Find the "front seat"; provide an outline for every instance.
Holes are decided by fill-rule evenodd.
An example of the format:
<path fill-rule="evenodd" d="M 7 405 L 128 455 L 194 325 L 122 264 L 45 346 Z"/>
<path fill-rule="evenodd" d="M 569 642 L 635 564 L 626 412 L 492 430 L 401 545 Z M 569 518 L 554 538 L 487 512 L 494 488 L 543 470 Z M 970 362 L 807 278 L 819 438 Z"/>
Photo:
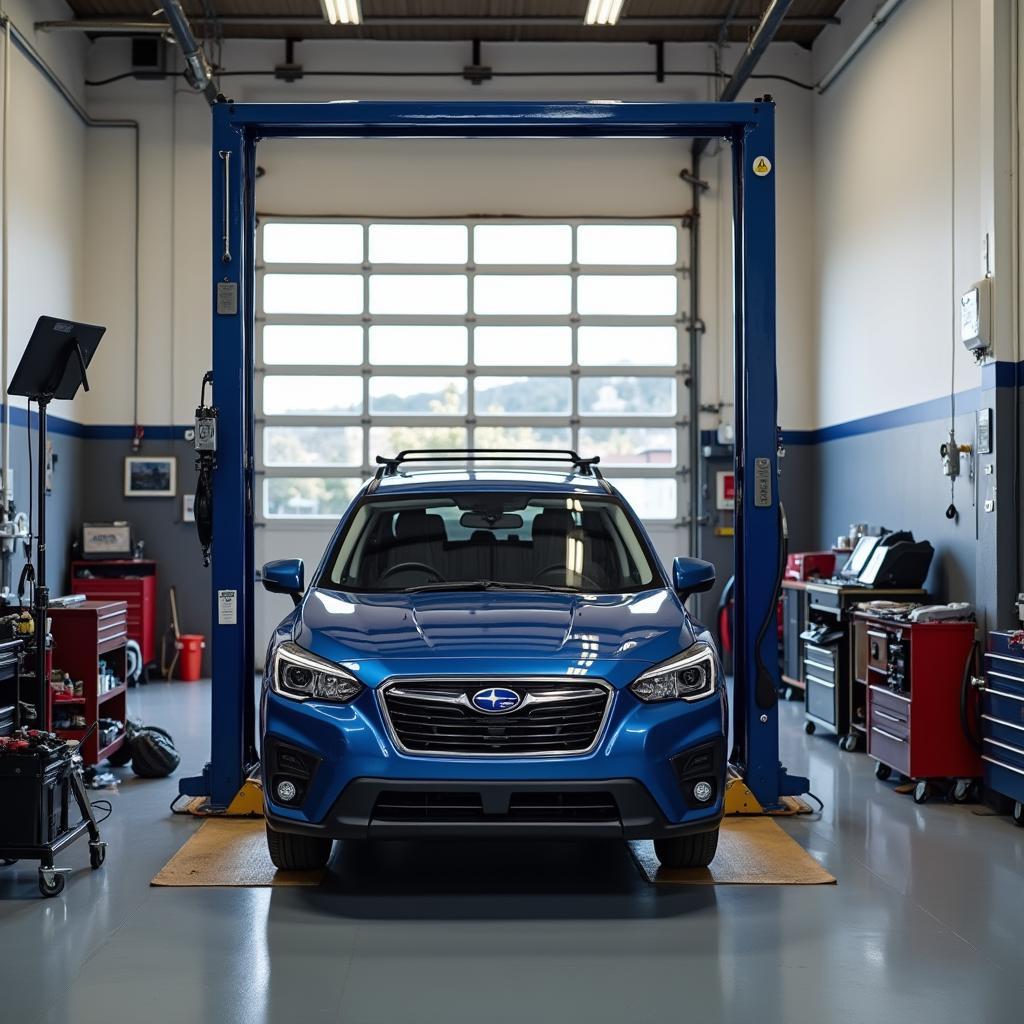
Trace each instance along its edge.
<path fill-rule="evenodd" d="M 435 569 L 442 577 L 446 579 L 444 549 L 446 534 L 443 518 L 439 515 L 429 514 L 420 508 L 399 512 L 394 523 L 396 542 L 389 560 L 389 566 L 407 562 L 423 563 Z"/>

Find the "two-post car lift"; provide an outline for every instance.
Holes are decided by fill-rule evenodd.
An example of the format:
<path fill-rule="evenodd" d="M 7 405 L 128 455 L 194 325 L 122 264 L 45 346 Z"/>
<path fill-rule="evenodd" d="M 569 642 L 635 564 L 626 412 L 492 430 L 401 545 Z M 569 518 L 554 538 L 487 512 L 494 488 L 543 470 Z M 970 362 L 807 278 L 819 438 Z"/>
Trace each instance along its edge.
<path fill-rule="evenodd" d="M 201 776 L 181 780 L 181 794 L 205 797 L 211 811 L 229 807 L 257 760 L 254 726 L 254 365 L 256 148 L 262 138 L 313 138 L 719 138 L 731 144 L 733 181 L 735 412 L 736 527 L 735 532 L 735 682 L 733 706 L 734 766 L 762 808 L 778 807 L 782 797 L 805 792 L 808 780 L 788 775 L 778 756 L 776 599 L 783 549 L 777 470 L 778 441 L 776 363 L 774 105 L 768 100 L 751 103 L 497 102 L 422 103 L 348 102 L 305 104 L 239 104 L 223 101 L 213 105 L 213 375 L 218 409 L 216 459 L 212 474 L 212 755 Z"/>

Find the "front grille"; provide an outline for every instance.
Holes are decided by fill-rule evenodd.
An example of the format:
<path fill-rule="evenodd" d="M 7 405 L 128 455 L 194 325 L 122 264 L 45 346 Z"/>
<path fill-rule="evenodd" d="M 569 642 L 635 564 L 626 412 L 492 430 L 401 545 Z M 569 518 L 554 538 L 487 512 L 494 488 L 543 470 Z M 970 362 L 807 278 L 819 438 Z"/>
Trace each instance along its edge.
<path fill-rule="evenodd" d="M 514 756 L 548 754 L 581 754 L 594 748 L 611 700 L 611 691 L 606 685 L 590 683 L 574 685 L 561 681 L 520 683 L 490 680 L 444 684 L 403 682 L 387 685 L 383 691 L 383 706 L 399 747 L 408 753 L 474 756 Z M 470 701 L 475 693 L 493 686 L 513 690 L 524 702 L 513 711 L 497 714 L 478 711 Z"/>
<path fill-rule="evenodd" d="M 377 798 L 372 815 L 374 820 L 410 822 L 416 821 L 437 822 L 493 821 L 547 822 L 620 822 L 620 815 L 614 798 L 610 792 L 535 791 L 510 793 L 507 809 L 491 813 L 484 812 L 482 793 L 470 791 L 413 791 L 383 791 Z"/>

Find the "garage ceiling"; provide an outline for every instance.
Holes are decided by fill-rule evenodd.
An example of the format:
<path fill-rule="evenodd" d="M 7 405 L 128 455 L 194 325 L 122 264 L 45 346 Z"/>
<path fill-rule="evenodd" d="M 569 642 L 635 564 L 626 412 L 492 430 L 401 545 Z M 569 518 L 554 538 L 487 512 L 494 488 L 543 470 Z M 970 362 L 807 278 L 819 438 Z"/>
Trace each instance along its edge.
<path fill-rule="evenodd" d="M 322 17 L 318 0 L 186 0 L 184 6 L 198 35 L 261 38 L 357 38 L 387 40 L 588 41 L 616 42 L 631 41 L 747 41 L 768 2 L 763 0 L 628 0 L 620 23 L 613 27 L 587 27 L 582 24 L 585 0 L 362 0 L 363 24 L 357 27 L 328 25 Z M 67 0 L 78 22 L 94 21 L 95 32 L 125 31 L 101 22 L 152 22 L 156 0 Z M 809 47 L 826 24 L 834 23 L 842 0 L 796 0 L 775 38 Z"/>

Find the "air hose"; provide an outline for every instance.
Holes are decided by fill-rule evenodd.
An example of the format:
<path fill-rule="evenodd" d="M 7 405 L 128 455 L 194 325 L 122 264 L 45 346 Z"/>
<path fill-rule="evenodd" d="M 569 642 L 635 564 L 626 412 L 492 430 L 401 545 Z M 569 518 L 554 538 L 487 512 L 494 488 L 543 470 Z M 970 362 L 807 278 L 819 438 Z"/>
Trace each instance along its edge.
<path fill-rule="evenodd" d="M 972 644 L 965 662 L 962 675 L 960 699 L 960 717 L 961 725 L 964 735 L 972 747 L 980 753 L 982 749 L 981 736 L 980 709 L 976 701 L 973 710 L 974 723 L 972 728 L 971 716 L 970 697 L 973 686 L 973 678 L 977 668 L 979 645 L 976 639 Z"/>

